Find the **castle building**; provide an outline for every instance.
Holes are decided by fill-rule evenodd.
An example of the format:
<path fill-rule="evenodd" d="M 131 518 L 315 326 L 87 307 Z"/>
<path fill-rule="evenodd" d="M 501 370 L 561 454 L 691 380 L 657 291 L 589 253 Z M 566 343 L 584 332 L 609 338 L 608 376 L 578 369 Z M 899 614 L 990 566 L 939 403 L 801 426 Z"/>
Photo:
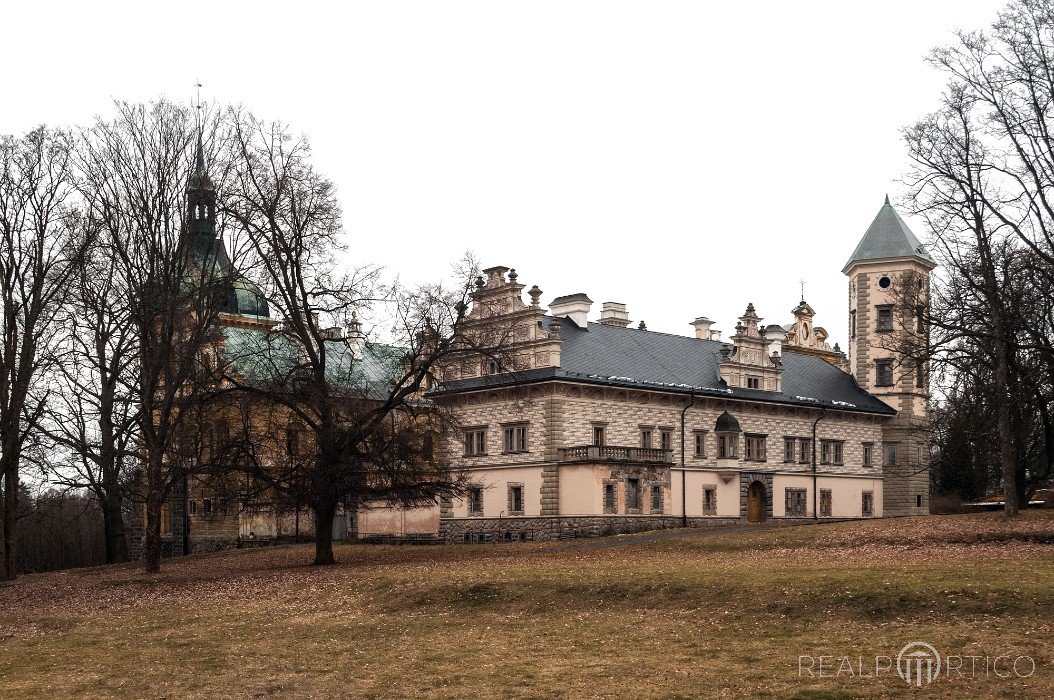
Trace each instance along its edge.
<path fill-rule="evenodd" d="M 507 360 L 473 357 L 446 369 L 431 399 L 450 408 L 462 429 L 444 445 L 452 461 L 461 463 L 476 485 L 465 498 L 446 498 L 425 518 L 417 508 L 415 520 L 447 541 L 551 538 L 676 526 L 823 518 L 865 518 L 929 512 L 928 391 L 924 364 L 905 363 L 892 339 L 924 340 L 924 314 L 904 309 L 900 287 L 911 284 L 913 300 L 926 300 L 933 260 L 886 200 L 843 270 L 849 278 L 849 357 L 828 343 L 828 331 L 813 324 L 815 310 L 803 299 L 792 311 L 793 323 L 765 325 L 750 303 L 725 342 L 707 317 L 695 318 L 691 337 L 632 328 L 625 304 L 606 301 L 596 322 L 590 319 L 593 301 L 584 293 L 556 297 L 547 310 L 540 305 L 541 290 L 533 286 L 525 303 L 516 271 L 505 267 L 488 268 L 476 291 L 471 317 L 482 323 L 509 323 Z M 359 511 L 359 535 L 408 534 L 398 511 L 384 507 Z"/>
<path fill-rule="evenodd" d="M 726 341 L 704 315 L 691 320 L 692 333 L 681 336 L 633 328 L 626 305 L 607 301 L 592 321 L 593 301 L 584 293 L 559 296 L 543 308 L 538 285 L 525 291 L 515 270 L 499 266 L 485 269 L 472 296 L 469 324 L 485 333 L 498 329 L 508 339 L 499 357 L 467 354 L 443 367 L 427 399 L 444 408 L 456 427 L 441 437 L 442 461 L 466 472 L 472 485 L 465 495 L 445 498 L 433 506 L 403 509 L 382 504 L 339 515 L 334 536 L 430 535 L 451 542 L 541 539 L 728 523 L 884 517 L 929 512 L 929 392 L 924 355 L 929 276 L 936 263 L 886 199 L 842 271 L 849 279 L 848 357 L 815 320 L 816 312 L 803 298 L 790 312 L 791 322 L 766 324 L 749 303 Z M 248 538 L 273 538 L 314 532 L 310 511 L 284 511 L 277 503 L 238 501 L 211 495 L 209 484 L 191 476 L 175 490 L 162 518 L 166 555 L 228 547 Z M 200 265 L 218 265 L 230 283 L 218 302 L 224 354 L 235 364 L 277 324 L 260 289 L 235 273 L 215 225 L 216 192 L 206 172 L 200 142 L 196 169 L 187 188 L 188 253 Z M 357 326 L 334 336 L 335 365 L 379 387 L 399 363 L 398 349 L 367 342 Z M 292 459 L 297 452 L 295 424 L 278 439 L 275 459 Z M 142 523 L 139 518 L 132 526 L 132 552 L 141 545 Z"/>

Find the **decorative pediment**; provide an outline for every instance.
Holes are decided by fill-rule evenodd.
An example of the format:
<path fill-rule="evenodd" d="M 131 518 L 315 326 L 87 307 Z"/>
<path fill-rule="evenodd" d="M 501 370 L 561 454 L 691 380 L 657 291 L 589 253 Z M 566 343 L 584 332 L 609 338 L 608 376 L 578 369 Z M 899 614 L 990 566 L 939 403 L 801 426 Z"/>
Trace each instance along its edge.
<path fill-rule="evenodd" d="M 722 380 L 729 387 L 775 392 L 781 391 L 782 362 L 779 353 L 775 351 L 770 352 L 770 341 L 763 335 L 759 324 L 761 320 L 751 302 L 739 320 L 732 338 L 732 345 L 724 345 L 721 351 L 720 374 Z"/>

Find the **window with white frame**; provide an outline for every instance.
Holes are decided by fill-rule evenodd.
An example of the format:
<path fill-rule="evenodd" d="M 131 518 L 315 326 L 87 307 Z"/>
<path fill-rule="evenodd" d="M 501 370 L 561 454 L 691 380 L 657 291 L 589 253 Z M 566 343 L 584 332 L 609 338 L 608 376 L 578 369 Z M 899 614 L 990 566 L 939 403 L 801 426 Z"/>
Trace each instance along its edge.
<path fill-rule="evenodd" d="M 527 425 L 512 425 L 503 428 L 504 444 L 504 452 L 509 453 L 528 452 L 527 433 Z"/>
<path fill-rule="evenodd" d="M 473 428 L 464 432 L 464 436 L 465 456 L 477 456 L 486 454 L 486 428 Z"/>
<path fill-rule="evenodd" d="M 766 461 L 766 436 L 762 435 L 753 435 L 749 434 L 745 436 L 745 459 L 749 461 Z"/>
<path fill-rule="evenodd" d="M 705 444 L 706 436 L 706 431 L 697 430 L 693 432 L 694 444 L 694 458 L 705 458 L 706 454 Z"/>

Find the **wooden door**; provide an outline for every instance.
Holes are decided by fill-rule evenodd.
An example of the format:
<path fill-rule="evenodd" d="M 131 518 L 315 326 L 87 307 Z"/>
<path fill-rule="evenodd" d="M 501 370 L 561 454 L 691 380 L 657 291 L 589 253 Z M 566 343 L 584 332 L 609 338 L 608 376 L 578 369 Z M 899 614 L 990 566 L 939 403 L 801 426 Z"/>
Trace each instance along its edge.
<path fill-rule="evenodd" d="M 755 481 L 750 486 L 748 490 L 747 501 L 747 513 L 748 521 L 756 523 L 761 522 L 765 519 L 766 511 L 766 505 L 765 490 L 764 486 L 761 482 Z"/>

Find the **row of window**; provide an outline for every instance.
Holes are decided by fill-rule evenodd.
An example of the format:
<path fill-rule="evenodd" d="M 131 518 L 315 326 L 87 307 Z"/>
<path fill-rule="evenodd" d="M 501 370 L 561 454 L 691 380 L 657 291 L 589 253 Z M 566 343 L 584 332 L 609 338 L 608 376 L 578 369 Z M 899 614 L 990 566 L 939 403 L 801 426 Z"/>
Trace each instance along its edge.
<path fill-rule="evenodd" d="M 524 453 L 529 452 L 528 437 L 528 424 L 518 424 L 516 425 L 503 426 L 502 430 L 503 442 L 503 453 Z M 487 454 L 487 429 L 483 426 L 464 431 L 464 455 L 469 456 L 481 456 Z"/>
<path fill-rule="evenodd" d="M 808 507 L 807 500 L 808 492 L 806 488 L 789 488 L 785 488 L 785 513 L 787 517 L 808 517 Z M 833 513 L 833 498 L 831 489 L 819 489 L 819 517 L 831 517 Z M 874 513 L 874 496 L 872 491 L 863 491 L 861 495 L 861 515 L 865 517 L 872 517 Z"/>
<path fill-rule="evenodd" d="M 875 360 L 876 374 L 876 386 L 894 386 L 894 361 L 891 357 Z M 914 372 L 916 388 L 925 388 L 926 369 L 924 361 L 918 360 Z"/>
<path fill-rule="evenodd" d="M 894 305 L 879 305 L 875 307 L 876 311 L 876 320 L 875 331 L 885 333 L 894 331 Z M 926 312 L 925 307 L 920 305 L 915 308 L 915 330 L 919 333 L 924 333 L 926 328 L 925 314 Z M 854 340 L 856 337 L 857 326 L 856 319 L 856 310 L 850 310 L 850 337 Z"/>
<path fill-rule="evenodd" d="M 806 488 L 786 487 L 785 492 L 785 513 L 787 517 L 808 517 L 808 492 Z M 628 478 L 625 482 L 625 512 L 642 511 L 642 497 L 640 479 Z M 524 515 L 524 485 L 520 483 L 508 483 L 507 515 Z M 618 514 L 617 481 L 606 481 L 603 486 L 603 513 L 608 514 Z M 717 486 L 705 485 L 702 491 L 702 515 L 712 516 L 717 515 Z M 469 514 L 475 516 L 484 515 L 483 488 L 475 487 L 470 490 L 468 498 Z M 662 513 L 664 509 L 663 488 L 661 484 L 652 484 L 649 490 L 649 504 L 651 513 Z M 833 513 L 833 498 L 831 489 L 819 489 L 819 517 L 831 517 Z M 874 497 L 872 491 L 863 491 L 861 498 L 861 514 L 866 517 L 874 516 Z"/>
<path fill-rule="evenodd" d="M 812 440 L 808 438 L 785 436 L 783 463 L 812 464 Z M 527 424 L 503 426 L 503 453 L 529 453 Z M 844 464 L 844 440 L 820 440 L 819 464 L 840 466 Z M 465 456 L 483 456 L 487 454 L 487 428 L 473 428 L 464 432 Z M 766 435 L 744 434 L 744 457 L 746 461 L 767 461 Z M 737 435 L 718 435 L 718 459 L 736 459 L 739 455 Z M 707 431 L 693 431 L 694 445 L 694 458 L 706 458 L 706 441 Z M 665 451 L 673 448 L 673 429 L 659 429 L 659 447 Z M 897 444 L 889 443 L 884 445 L 884 465 L 897 466 Z M 862 446 L 862 464 L 866 467 L 874 466 L 874 443 L 864 442 Z M 653 429 L 646 427 L 641 429 L 640 447 L 652 448 Z M 605 427 L 593 426 L 594 445 L 603 446 L 606 442 Z M 918 462 L 923 464 L 924 458 L 923 447 L 919 446 Z"/>

